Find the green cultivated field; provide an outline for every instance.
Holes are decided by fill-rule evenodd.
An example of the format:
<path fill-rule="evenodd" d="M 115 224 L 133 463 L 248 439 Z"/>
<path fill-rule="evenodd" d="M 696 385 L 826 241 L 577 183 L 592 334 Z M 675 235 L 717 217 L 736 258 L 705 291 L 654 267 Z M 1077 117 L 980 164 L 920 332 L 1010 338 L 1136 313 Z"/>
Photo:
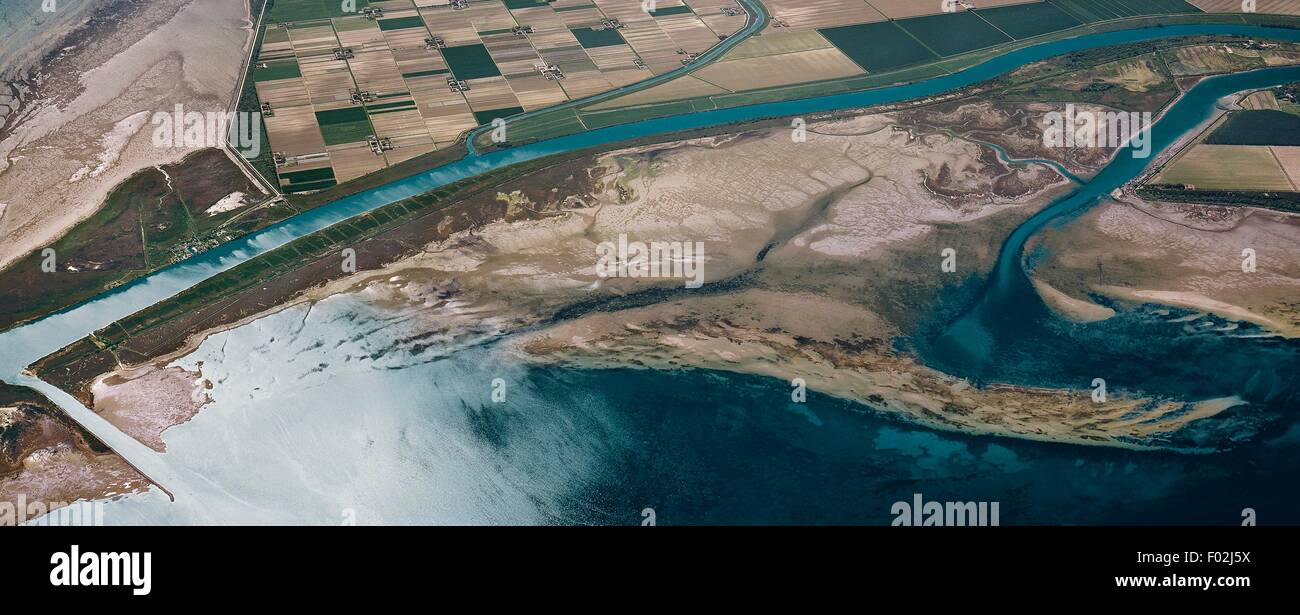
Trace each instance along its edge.
<path fill-rule="evenodd" d="M 463 80 L 499 76 L 501 74 L 484 45 L 479 44 L 444 48 L 442 53 L 453 73 L 458 79 Z"/>
<path fill-rule="evenodd" d="M 1049 0 L 1077 18 L 1087 22 L 1091 22 L 1145 15 L 1201 12 L 1196 8 L 1182 0 Z"/>
<path fill-rule="evenodd" d="M 301 73 L 296 60 L 292 59 L 266 61 L 266 67 L 255 67 L 252 74 L 255 81 L 259 82 L 301 77 Z"/>
<path fill-rule="evenodd" d="M 1080 21 L 1066 13 L 1055 5 L 1048 2 L 1001 7 L 989 9 L 979 9 L 976 14 L 1016 39 L 1021 39 L 1067 29 L 1081 25 Z"/>
<path fill-rule="evenodd" d="M 972 12 L 964 11 L 956 13 L 948 13 L 901 20 L 896 23 L 921 41 L 927 47 L 942 56 L 946 57 L 1007 42 L 1012 39 Z"/>
<path fill-rule="evenodd" d="M 341 0 L 276 0 L 269 10 L 268 21 L 277 23 L 282 22 L 303 21 L 345 16 L 355 13 L 345 13 L 342 9 L 343 4 Z M 356 9 L 358 13 L 368 5 L 368 0 L 356 0 Z"/>
<path fill-rule="evenodd" d="M 504 118 L 523 113 L 524 109 L 520 107 L 505 108 L 474 112 L 475 120 L 481 125 L 491 124 L 495 118 Z"/>
<path fill-rule="evenodd" d="M 366 140 L 367 136 L 374 134 L 365 110 L 359 106 L 339 109 L 315 112 L 326 145 L 332 145 L 356 142 Z"/>
<path fill-rule="evenodd" d="M 322 168 L 299 171 L 281 172 L 281 178 L 289 183 L 286 192 L 300 192 L 327 188 L 337 184 L 332 168 L 326 167 Z"/>
<path fill-rule="evenodd" d="M 1220 126 L 1206 139 L 1206 143 L 1214 145 L 1253 145 L 1300 146 L 1300 117 L 1283 111 L 1267 110 L 1245 110 L 1231 113 L 1225 122 Z"/>
<path fill-rule="evenodd" d="M 1168 185 L 1193 185 L 1199 190 L 1277 191 L 1282 192 L 1293 191 L 1293 186 L 1269 147 L 1197 145 L 1176 159 L 1171 166 L 1157 176 L 1156 183 Z"/>
<path fill-rule="evenodd" d="M 937 56 L 893 22 L 874 23 L 839 27 L 818 30 L 824 37 L 865 70 L 869 72 L 876 72 L 937 59 Z"/>
<path fill-rule="evenodd" d="M 418 16 L 405 17 L 379 20 L 378 22 L 380 29 L 384 31 L 411 28 L 424 28 L 426 23 Z"/>
<path fill-rule="evenodd" d="M 595 30 L 591 28 L 572 28 L 571 31 L 584 48 L 594 48 L 617 45 L 623 44 L 625 42 L 621 35 L 614 29 Z"/>
<path fill-rule="evenodd" d="M 682 14 L 691 13 L 692 11 L 688 6 L 682 5 L 674 6 L 660 8 L 649 13 L 651 16 L 656 17 Z"/>

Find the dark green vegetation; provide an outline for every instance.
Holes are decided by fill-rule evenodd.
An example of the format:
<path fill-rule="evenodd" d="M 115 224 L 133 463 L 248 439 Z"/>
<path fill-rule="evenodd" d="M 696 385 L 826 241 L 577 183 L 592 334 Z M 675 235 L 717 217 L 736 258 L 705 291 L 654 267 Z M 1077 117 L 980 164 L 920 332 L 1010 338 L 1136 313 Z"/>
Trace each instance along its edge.
<path fill-rule="evenodd" d="M 252 72 L 253 79 L 259 82 L 301 77 L 301 72 L 295 59 L 284 59 L 265 62 L 265 66 L 255 66 Z"/>
<path fill-rule="evenodd" d="M 548 5 L 548 0 L 504 0 L 506 7 L 510 9 L 522 9 Z"/>
<path fill-rule="evenodd" d="M 867 72 L 879 72 L 931 60 L 938 59 L 936 55 L 892 21 L 822 29 L 818 32 Z"/>
<path fill-rule="evenodd" d="M 524 109 L 520 107 L 512 107 L 508 108 L 498 109 L 484 111 L 474 112 L 475 120 L 481 125 L 491 124 L 495 118 L 504 118 L 523 113 Z"/>
<path fill-rule="evenodd" d="M 363 141 L 374 132 L 364 108 L 358 107 L 349 107 L 315 112 L 325 144 L 332 145 Z"/>
<path fill-rule="evenodd" d="M 1009 43 L 1013 40 L 1020 40 L 1080 27 L 1084 22 L 1152 14 L 1200 12 L 1181 0 L 1066 0 L 1063 5 L 1057 0 L 1046 2 L 938 14 L 895 21 L 837 27 L 819 30 L 828 40 L 868 72 L 881 72 L 924 63 Z M 1104 12 L 1110 17 L 1094 17 Z M 1073 5 L 1078 11 L 1069 10 Z"/>
<path fill-rule="evenodd" d="M 115 187 L 99 210 L 49 247 L 54 250 L 53 273 L 41 269 L 46 259 L 38 250 L 0 272 L 0 329 L 72 305 L 186 256 L 211 247 L 266 223 L 268 207 L 250 211 L 252 206 L 210 216 L 204 211 L 231 192 L 240 191 L 259 201 L 261 193 L 221 150 L 209 149 L 198 152 L 175 164 L 142 170 Z"/>
<path fill-rule="evenodd" d="M 971 11 L 953 12 L 902 20 L 897 23 L 925 45 L 929 49 L 942 56 L 946 57 L 1007 42 L 1013 40 Z"/>
<path fill-rule="evenodd" d="M 1300 115 L 1300 82 L 1279 87 L 1274 89 L 1275 97 L 1279 104 L 1279 108 L 1283 111 L 1294 114 Z"/>
<path fill-rule="evenodd" d="M 1281 111 L 1271 110 L 1243 110 L 1231 113 L 1228 118 L 1209 135 L 1205 143 L 1217 145 L 1258 145 L 1281 146 L 1300 146 L 1300 116 Z"/>
<path fill-rule="evenodd" d="M 261 176 L 267 186 L 274 186 L 278 184 L 273 154 L 269 145 L 270 141 L 263 124 L 259 124 L 261 136 L 260 143 L 265 145 L 255 158 L 246 159 L 251 167 Z M 236 108 L 237 111 L 250 114 L 260 114 L 260 102 L 257 96 L 255 83 L 257 79 L 255 75 L 256 66 L 251 61 L 245 68 L 245 78 Z M 259 26 L 258 33 L 250 58 L 258 57 L 265 34 L 265 29 Z M 262 2 L 254 2 L 252 15 L 259 15 L 261 10 Z M 294 60 L 295 70 L 297 65 Z"/>
<path fill-rule="evenodd" d="M 623 38 L 616 29 L 611 29 L 595 30 L 591 28 L 572 28 L 570 29 L 583 48 L 596 48 L 624 44 L 625 42 Z"/>
<path fill-rule="evenodd" d="M 376 103 L 367 103 L 366 107 L 367 112 L 370 116 L 400 111 L 417 110 L 417 105 L 413 98 L 409 97 L 409 93 L 397 93 L 380 98 L 386 102 Z M 392 100 L 397 97 L 402 97 L 404 100 Z"/>
<path fill-rule="evenodd" d="M 285 171 L 281 173 L 281 178 L 288 186 L 282 186 L 283 191 L 287 193 L 294 193 L 325 189 L 335 186 L 337 182 L 332 168 L 327 166 L 322 168 L 297 171 Z"/>
<path fill-rule="evenodd" d="M 273 23 L 324 19 L 349 15 L 354 13 L 343 12 L 343 2 L 339 0 L 275 0 L 269 10 L 268 20 Z M 355 6 L 357 13 L 369 5 L 368 0 L 356 0 Z"/>
<path fill-rule="evenodd" d="M 648 13 L 654 17 L 668 16 L 673 15 L 684 14 L 693 12 L 688 6 L 682 5 L 659 8 Z"/>
<path fill-rule="evenodd" d="M 977 15 L 1014 38 L 1021 39 L 1075 27 L 1081 24 L 1079 20 L 1066 13 L 1054 4 L 1045 2 L 1023 5 L 1018 5 L 988 9 L 978 9 Z"/>
<path fill-rule="evenodd" d="M 1201 12 L 1195 7 L 1182 0 L 1048 0 L 1082 21 L 1093 22 L 1137 16 L 1151 15 Z"/>
<path fill-rule="evenodd" d="M 483 44 L 474 44 L 442 49 L 442 53 L 454 75 L 461 80 L 467 80 L 502 75 Z"/>
<path fill-rule="evenodd" d="M 418 16 L 404 17 L 378 20 L 379 29 L 386 31 L 391 30 L 413 28 L 424 28 L 426 23 Z"/>
<path fill-rule="evenodd" d="M 1188 190 L 1184 187 L 1159 184 L 1148 184 L 1139 188 L 1136 193 L 1144 199 L 1182 203 L 1211 204 L 1256 207 L 1300 214 L 1300 192 L 1259 192 L 1212 190 Z"/>

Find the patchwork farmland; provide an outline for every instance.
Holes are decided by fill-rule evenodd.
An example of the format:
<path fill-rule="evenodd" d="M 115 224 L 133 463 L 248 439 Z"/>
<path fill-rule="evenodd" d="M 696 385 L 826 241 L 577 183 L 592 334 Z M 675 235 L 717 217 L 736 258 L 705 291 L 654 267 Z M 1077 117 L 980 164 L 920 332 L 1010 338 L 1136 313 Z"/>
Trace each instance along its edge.
<path fill-rule="evenodd" d="M 643 91 L 594 104 L 578 110 L 572 120 L 589 127 L 610 124 L 620 109 L 658 105 L 688 104 L 691 109 L 715 108 L 714 100 L 742 98 L 743 93 L 860 77 L 943 62 L 948 58 L 1009 43 L 1077 28 L 1102 20 L 1161 14 L 1196 13 L 1198 8 L 1182 0 L 984 0 L 952 3 L 908 0 L 762 0 L 771 15 L 770 23 L 759 35 L 742 42 L 717 61 L 670 82 Z"/>
<path fill-rule="evenodd" d="M 625 86 L 675 69 L 743 27 L 747 20 L 736 0 L 659 0 L 648 14 L 637 0 L 420 0 L 358 1 L 358 13 L 342 14 L 332 0 L 278 0 L 272 8 L 254 77 L 261 102 L 270 104 L 267 131 L 278 160 L 281 185 L 290 193 L 320 189 L 450 145 L 471 128 Z M 952 58 L 1113 20 L 1234 10 L 1227 0 L 984 0 L 951 2 L 906 0 L 761 0 L 772 18 L 765 30 L 688 74 L 637 92 L 510 123 L 512 138 L 541 138 L 666 114 L 709 109 L 774 97 L 816 94 L 820 83 L 852 88 L 882 83 L 879 74 L 937 74 L 954 69 Z M 1260 13 L 1300 14 L 1300 0 L 1260 0 Z M 1172 63 L 1194 72 L 1195 57 Z"/>
<path fill-rule="evenodd" d="M 318 191 L 455 143 L 463 132 L 501 118 L 604 92 L 676 69 L 746 25 L 746 15 L 734 0 L 658 0 L 654 12 L 643 12 L 640 3 L 624 0 L 356 0 L 354 12 L 345 12 L 339 0 L 277 0 L 269 9 L 252 75 L 282 190 L 292 192 Z"/>

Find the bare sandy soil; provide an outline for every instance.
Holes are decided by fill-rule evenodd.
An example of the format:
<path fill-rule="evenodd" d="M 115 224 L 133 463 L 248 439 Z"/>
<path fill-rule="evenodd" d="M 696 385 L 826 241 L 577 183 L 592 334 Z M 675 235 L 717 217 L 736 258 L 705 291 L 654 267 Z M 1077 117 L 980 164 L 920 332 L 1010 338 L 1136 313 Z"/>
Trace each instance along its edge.
<path fill-rule="evenodd" d="M 159 452 L 166 452 L 166 445 L 161 436 L 167 428 L 184 423 L 196 414 L 201 406 L 209 401 L 205 391 L 213 385 L 195 373 L 176 368 L 134 370 L 123 368 L 95 380 L 92 386 L 96 411 L 120 430 Z"/>
<path fill-rule="evenodd" d="M 523 358 L 598 368 L 635 366 L 654 369 L 706 368 L 768 376 L 791 382 L 801 378 L 812 390 L 862 403 L 873 410 L 937 428 L 972 433 L 1010 435 L 1029 439 L 1140 448 L 1158 445 L 1160 437 L 1240 403 L 1231 399 L 1204 400 L 1194 404 L 1138 398 L 1113 399 L 1101 405 L 1094 404 L 1086 391 L 1063 391 L 1006 386 L 978 387 L 920 364 L 914 357 L 892 350 L 891 339 L 898 332 L 876 315 L 860 307 L 815 296 L 754 290 L 720 296 L 692 298 L 618 313 L 599 313 L 525 336 L 515 345 Z"/>
<path fill-rule="evenodd" d="M 593 181 L 556 185 L 548 202 L 565 205 L 540 217 L 488 224 L 430 244 L 415 256 L 315 288 L 298 300 L 310 302 L 339 293 L 354 293 L 419 323 L 422 343 L 453 347 L 515 332 L 511 346 L 523 360 L 595 367 L 706 368 L 805 380 L 813 390 L 860 402 L 868 409 L 941 428 L 1065 442 L 1133 447 L 1161 446 L 1185 424 L 1240 404 L 1239 399 L 1167 400 L 1115 397 L 1098 407 L 1086 392 L 1003 386 L 979 387 L 922 365 L 893 341 L 914 331 L 942 293 L 957 289 L 991 269 L 1004 236 L 1069 188 L 1069 183 L 1048 164 L 1009 165 L 989 147 L 955 130 L 943 130 L 941 118 L 879 114 L 813 124 L 806 142 L 793 141 L 789 130 L 775 129 L 625 149 L 604 154 L 586 171 Z M 607 278 L 597 275 L 597 245 L 628 240 L 703 243 L 704 289 L 687 290 L 682 279 Z M 132 373 L 128 386 L 140 386 L 123 406 L 122 380 L 100 379 L 93 406 L 103 413 L 143 413 L 152 435 L 173 409 L 150 398 L 202 400 L 204 379 L 166 366 L 203 339 L 200 334 L 178 353 Z M 984 108 L 993 124 L 959 128 L 986 137 L 1018 133 L 1027 143 L 1034 139 L 1033 111 Z M 1052 281 L 1061 297 L 1086 318 L 1106 317 L 1105 310 L 1071 294 L 1075 289 Z M 522 192 L 496 195 L 514 211 L 538 207 Z M 956 254 L 957 272 L 940 270 L 946 249 Z"/>
<path fill-rule="evenodd" d="M 52 240 L 97 209 L 114 185 L 143 168 L 177 161 L 194 149 L 153 146 L 149 119 L 154 112 L 171 112 L 178 102 L 188 111 L 224 111 L 234 96 L 243 57 L 253 38 L 245 3 L 237 0 L 163 0 L 149 3 L 122 3 L 97 15 L 94 28 L 73 34 L 70 47 L 48 59 L 30 79 L 28 98 L 0 135 L 0 267 Z"/>
<path fill-rule="evenodd" d="M 891 346 L 940 290 L 992 266 L 1002 236 L 1067 188 L 1064 178 L 1043 164 L 1008 168 L 989 148 L 952 135 L 928 134 L 896 124 L 896 116 L 876 115 L 815 125 L 806 143 L 794 143 L 788 131 L 775 130 L 626 149 L 602 156 L 588 173 L 604 182 L 594 194 L 570 195 L 571 209 L 543 219 L 492 224 L 427 246 L 422 254 L 315 289 L 303 302 L 349 291 L 408 316 L 413 305 L 428 343 L 452 346 L 532 327 L 534 331 L 514 340 L 520 357 L 534 361 L 564 361 L 590 366 L 701 367 L 807 380 L 812 389 L 862 402 L 875 410 L 944 428 L 1086 443 L 1138 446 L 1209 411 L 1189 412 L 1183 403 L 1121 398 L 1098 410 L 1083 391 L 1047 391 L 1001 387 L 981 389 L 928 368 Z M 596 245 L 622 236 L 632 241 L 704 242 L 706 287 L 699 291 L 683 290 L 683 280 L 612 279 L 596 275 Z M 132 396 L 133 411 L 155 416 L 166 414 L 147 392 L 172 388 L 145 380 L 174 368 L 145 367 L 141 394 Z M 962 276 L 940 272 L 941 251 L 948 245 L 959 251 Z M 121 398 L 102 395 L 109 381 L 101 380 L 95 390 L 95 409 L 114 413 Z M 185 374 L 193 400 L 202 398 L 202 379 Z M 515 207 L 531 206 L 522 194 L 500 194 Z"/>
<path fill-rule="evenodd" d="M 1215 314 L 1228 319 L 1251 322 L 1286 337 L 1300 336 L 1300 232 L 1300 216 L 1250 208 L 1151 203 L 1138 200 L 1101 204 L 1063 227 L 1045 231 L 1029 248 L 1043 247 L 1048 256 L 1033 269 L 1036 280 L 1052 286 L 1074 300 L 1093 304 L 1088 296 L 1094 294 L 1131 302 L 1173 305 Z M 1255 271 L 1243 271 L 1246 249 L 1255 251 Z"/>

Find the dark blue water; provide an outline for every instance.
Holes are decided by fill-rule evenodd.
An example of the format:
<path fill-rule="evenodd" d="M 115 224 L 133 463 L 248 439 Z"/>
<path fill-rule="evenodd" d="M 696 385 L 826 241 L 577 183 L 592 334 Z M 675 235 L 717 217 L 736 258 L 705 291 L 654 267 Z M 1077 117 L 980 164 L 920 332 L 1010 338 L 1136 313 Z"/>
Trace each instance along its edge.
<path fill-rule="evenodd" d="M 1259 438 L 1251 446 L 1227 453 L 1196 455 L 1055 444 L 937 432 L 865 413 L 861 406 L 813 394 L 804 405 L 789 404 L 789 387 L 769 379 L 702 372 L 658 372 L 646 370 L 580 371 L 546 368 L 530 370 L 527 384 L 538 408 L 555 409 L 539 418 L 583 441 L 600 443 L 604 472 L 571 484 L 554 521 L 570 523 L 635 524 L 643 507 L 653 507 L 659 524 L 736 523 L 823 523 L 890 524 L 892 504 L 920 492 L 927 501 L 999 501 L 1001 524 L 1240 524 L 1242 508 L 1256 508 L 1261 523 L 1300 523 L 1300 501 L 1293 487 L 1300 481 L 1300 427 Z M 484 426 L 483 438 L 502 448 L 534 446 L 504 423 Z"/>

